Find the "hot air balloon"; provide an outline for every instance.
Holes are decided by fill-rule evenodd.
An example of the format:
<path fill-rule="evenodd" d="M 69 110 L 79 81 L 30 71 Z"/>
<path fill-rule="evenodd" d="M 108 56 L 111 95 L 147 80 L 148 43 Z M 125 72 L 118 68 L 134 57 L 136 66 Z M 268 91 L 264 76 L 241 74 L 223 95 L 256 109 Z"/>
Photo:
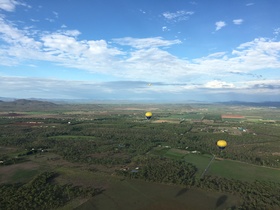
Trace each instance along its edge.
<path fill-rule="evenodd" d="M 146 119 L 149 119 L 147 120 L 151 119 L 152 115 L 152 112 L 146 112 L 145 117 L 146 115 Z"/>
<path fill-rule="evenodd" d="M 218 145 L 219 149 L 225 149 L 226 145 L 227 147 L 227 142 L 224 140 L 218 140 L 217 143 L 217 147 Z"/>

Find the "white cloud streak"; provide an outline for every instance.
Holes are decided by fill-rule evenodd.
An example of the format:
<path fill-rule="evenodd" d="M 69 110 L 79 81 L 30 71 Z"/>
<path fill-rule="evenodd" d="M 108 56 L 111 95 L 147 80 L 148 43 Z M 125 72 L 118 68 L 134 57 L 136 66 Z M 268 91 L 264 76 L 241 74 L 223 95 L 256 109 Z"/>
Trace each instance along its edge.
<path fill-rule="evenodd" d="M 194 14 L 194 12 L 192 11 L 181 10 L 177 11 L 172 13 L 173 12 L 165 12 L 162 14 L 165 19 L 171 21 L 175 21 L 175 22 L 179 21 L 188 20 L 190 16 Z"/>
<path fill-rule="evenodd" d="M 235 25 L 241 25 L 243 23 L 243 19 L 234 19 L 233 22 Z"/>

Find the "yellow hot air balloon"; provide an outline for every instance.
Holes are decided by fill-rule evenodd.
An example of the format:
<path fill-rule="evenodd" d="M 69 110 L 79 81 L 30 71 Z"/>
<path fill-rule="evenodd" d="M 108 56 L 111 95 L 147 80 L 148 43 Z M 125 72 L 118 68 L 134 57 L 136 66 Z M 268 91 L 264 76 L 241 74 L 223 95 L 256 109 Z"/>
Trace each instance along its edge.
<path fill-rule="evenodd" d="M 227 147 L 227 142 L 224 140 L 218 140 L 217 142 L 217 146 L 221 149 L 225 149 L 226 145 Z"/>
<path fill-rule="evenodd" d="M 152 112 L 146 112 L 146 114 L 145 115 L 148 120 L 152 117 Z"/>

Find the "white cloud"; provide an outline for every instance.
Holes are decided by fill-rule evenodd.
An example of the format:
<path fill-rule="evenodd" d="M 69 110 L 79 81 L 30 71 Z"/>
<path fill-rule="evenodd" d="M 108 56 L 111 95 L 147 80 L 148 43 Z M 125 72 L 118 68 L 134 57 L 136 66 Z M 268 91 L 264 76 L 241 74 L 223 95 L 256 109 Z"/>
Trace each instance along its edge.
<path fill-rule="evenodd" d="M 16 0 L 0 0 L 0 9 L 10 12 L 13 12 L 15 9 L 17 5 L 25 6 L 30 8 L 30 6 L 26 4 Z"/>
<path fill-rule="evenodd" d="M 0 3 L 0 9 L 11 12 L 15 10 L 15 2 L 11 0 L 1 0 Z"/>
<path fill-rule="evenodd" d="M 188 20 L 190 16 L 194 14 L 194 13 L 195 12 L 191 11 L 179 10 L 181 11 L 177 11 L 173 13 L 171 12 L 165 12 L 162 14 L 167 20 L 178 21 Z"/>
<path fill-rule="evenodd" d="M 233 22 L 234 24 L 239 25 L 243 23 L 243 19 L 234 19 Z"/>
<path fill-rule="evenodd" d="M 170 30 L 167 26 L 163 26 L 162 29 L 162 31 L 170 31 Z"/>
<path fill-rule="evenodd" d="M 215 80 L 211 81 L 210 81 L 205 84 L 205 87 L 208 88 L 223 88 L 221 89 L 226 88 L 233 88 L 235 87 L 234 84 L 221 81 Z"/>
<path fill-rule="evenodd" d="M 33 38 L 29 36 L 29 32 L 25 30 L 21 30 L 17 28 L 12 24 L 7 24 L 4 20 L 4 19 L 0 17 L 0 38 L 4 41 L 6 42 L 6 47 L 10 46 L 10 49 L 13 49 L 16 54 L 20 57 L 24 55 L 24 53 L 22 54 L 20 53 L 24 51 L 25 53 L 31 50 L 39 50 L 41 46 L 41 43 L 37 41 Z M 22 49 L 18 51 L 17 49 Z"/>
<path fill-rule="evenodd" d="M 236 62 L 238 61 L 239 68 L 245 71 L 247 67 L 247 70 L 248 71 L 255 69 L 275 68 L 279 68 L 280 67 L 279 58 L 280 46 L 280 42 L 278 42 L 263 38 L 259 38 L 250 42 L 244 43 L 239 46 L 236 50 L 232 51 L 232 55 L 234 55 L 235 56 L 234 61 Z M 243 65 L 241 64 L 245 64 L 248 66 Z"/>
<path fill-rule="evenodd" d="M 226 26 L 226 23 L 223 21 L 219 21 L 215 23 L 216 27 L 216 31 L 217 31 Z"/>

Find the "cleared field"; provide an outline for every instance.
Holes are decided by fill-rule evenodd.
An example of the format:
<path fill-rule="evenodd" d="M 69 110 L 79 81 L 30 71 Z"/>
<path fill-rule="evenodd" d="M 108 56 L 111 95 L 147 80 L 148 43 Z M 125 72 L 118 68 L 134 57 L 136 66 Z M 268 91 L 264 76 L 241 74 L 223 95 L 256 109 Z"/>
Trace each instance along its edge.
<path fill-rule="evenodd" d="M 223 119 L 244 119 L 245 117 L 241 115 L 237 115 L 227 114 L 222 114 L 221 117 Z"/>
<path fill-rule="evenodd" d="M 198 171 L 196 174 L 198 178 L 199 176 L 200 178 L 200 176 L 203 172 L 204 170 L 207 166 L 212 157 L 211 155 L 205 155 L 207 154 L 202 155 L 198 154 L 188 154 L 185 158 L 184 157 L 185 161 L 191 163 L 197 167 Z"/>
<path fill-rule="evenodd" d="M 187 155 L 189 152 L 185 150 L 175 149 L 169 149 L 164 155 L 165 157 L 169 157 L 175 159 L 180 159 Z"/>
<path fill-rule="evenodd" d="M 212 192 L 208 192 L 195 189 L 191 189 L 175 186 L 144 182 L 139 180 L 128 180 L 118 181 L 112 178 L 110 184 L 110 189 L 107 190 L 77 208 L 77 210 L 92 209 L 106 209 L 115 210 L 119 209 L 126 210 L 136 209 L 143 210 L 168 210 L 172 209 L 181 210 L 197 210 L 202 209 L 207 210 L 214 209 L 219 210 L 228 208 L 237 204 L 240 202 L 238 198 L 232 195 Z"/>
<path fill-rule="evenodd" d="M 239 180 L 251 182 L 256 180 L 271 181 L 280 183 L 280 170 L 266 167 L 258 166 L 253 165 L 236 161 L 228 160 L 215 160 L 211 165 L 208 171 L 209 176 L 210 175 L 214 175 L 224 177 L 226 178 L 239 179 Z"/>
<path fill-rule="evenodd" d="M 200 113 L 186 113 L 182 114 L 171 114 L 167 117 L 163 117 L 160 119 L 193 119 L 197 120 L 198 119 L 202 119 L 204 116 L 204 114 Z"/>
<path fill-rule="evenodd" d="M 167 120 L 153 120 L 152 123 L 172 123 L 179 124 L 180 122 L 181 121 L 175 119 L 169 120 L 171 119 Z"/>
<path fill-rule="evenodd" d="M 66 135 L 60 135 L 58 136 L 53 136 L 48 138 L 51 139 L 63 139 L 78 140 L 92 140 L 96 138 L 93 136 L 82 136 Z"/>
<path fill-rule="evenodd" d="M 5 166 L 0 166 L 0 183 L 4 183 L 9 182 L 9 183 L 26 182 L 32 179 L 32 177 L 33 177 L 39 173 L 41 169 L 38 164 L 31 162 L 23 162 L 25 163 L 16 164 Z"/>

